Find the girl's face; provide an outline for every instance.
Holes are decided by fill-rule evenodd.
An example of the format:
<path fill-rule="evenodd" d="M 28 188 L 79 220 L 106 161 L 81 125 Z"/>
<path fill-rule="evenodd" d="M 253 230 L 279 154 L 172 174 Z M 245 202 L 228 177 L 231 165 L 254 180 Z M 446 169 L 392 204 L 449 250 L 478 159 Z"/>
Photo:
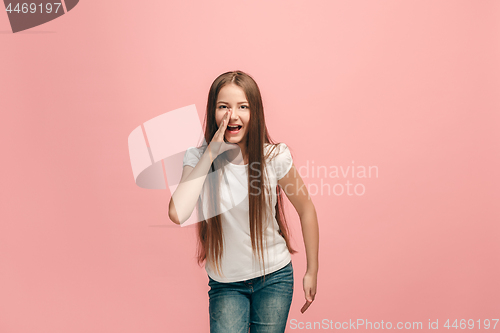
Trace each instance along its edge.
<path fill-rule="evenodd" d="M 232 110 L 226 131 L 224 136 L 226 141 L 232 143 L 239 144 L 241 149 L 246 142 L 249 122 L 250 120 L 250 112 L 249 105 L 244 92 L 240 87 L 234 84 L 227 84 L 219 92 L 217 99 L 216 110 L 215 114 L 216 118 L 216 122 L 219 127 L 225 114 L 228 109 Z M 231 131 L 231 125 L 237 126 L 241 126 L 240 130 Z"/>

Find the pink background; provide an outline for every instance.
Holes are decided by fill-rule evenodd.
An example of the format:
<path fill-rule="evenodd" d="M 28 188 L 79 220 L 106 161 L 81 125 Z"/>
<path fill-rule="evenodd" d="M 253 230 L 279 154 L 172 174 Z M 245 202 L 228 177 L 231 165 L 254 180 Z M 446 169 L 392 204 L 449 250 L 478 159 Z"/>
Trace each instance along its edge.
<path fill-rule="evenodd" d="M 500 166 L 500 2 L 495 0 L 475 1 L 358 1 L 304 0 L 158 1 L 150 2 L 85 0 L 59 19 L 13 35 L 5 12 L 0 13 L 0 82 L 2 175 L 0 241 L 0 333 L 175 332 L 209 332 L 207 274 L 195 261 L 195 227 L 180 228 L 168 220 L 169 190 L 144 190 L 134 183 L 126 139 L 132 130 L 146 121 L 171 110 L 195 103 L 202 121 L 209 87 L 218 74 L 238 68 L 254 76 L 262 91 L 268 127 L 273 138 L 290 146 L 296 167 L 313 164 L 327 166 L 378 166 L 378 178 L 324 178 L 323 183 L 363 183 L 365 195 L 313 195 L 320 227 L 320 246 L 318 288 L 315 302 L 304 315 L 299 312 L 304 302 L 302 283 L 306 260 L 299 218 L 289 202 L 287 210 L 297 255 L 292 256 L 296 290 L 288 319 L 300 322 L 366 320 L 373 322 L 422 322 L 426 331 L 429 320 L 439 320 L 439 331 L 447 319 L 489 320 L 500 316 L 499 170 Z M 321 178 L 303 177 L 306 184 L 320 184 Z"/>

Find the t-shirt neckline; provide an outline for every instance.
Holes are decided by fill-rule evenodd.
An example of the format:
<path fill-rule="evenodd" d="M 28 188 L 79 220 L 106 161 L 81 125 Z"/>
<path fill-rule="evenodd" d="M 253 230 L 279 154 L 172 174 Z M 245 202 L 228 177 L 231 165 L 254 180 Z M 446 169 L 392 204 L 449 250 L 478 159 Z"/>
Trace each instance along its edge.
<path fill-rule="evenodd" d="M 234 164 L 232 163 L 228 160 L 227 159 L 229 165 L 230 164 L 231 166 L 240 167 L 248 167 L 248 163 L 243 165 L 238 164 Z M 268 146 L 270 144 L 266 143 L 265 142 L 264 146 Z"/>
<path fill-rule="evenodd" d="M 229 161 L 228 162 L 231 166 L 240 167 L 247 167 L 248 165 L 248 163 L 243 165 L 239 164 L 234 164 Z"/>

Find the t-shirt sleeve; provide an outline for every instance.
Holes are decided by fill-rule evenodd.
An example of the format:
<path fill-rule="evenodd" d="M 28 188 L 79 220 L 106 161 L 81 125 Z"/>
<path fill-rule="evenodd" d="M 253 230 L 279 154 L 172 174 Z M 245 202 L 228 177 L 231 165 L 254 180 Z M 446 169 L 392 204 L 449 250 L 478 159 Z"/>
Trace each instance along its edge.
<path fill-rule="evenodd" d="M 274 167 L 276 175 L 278 180 L 282 179 L 290 170 L 293 164 L 293 160 L 289 149 L 287 145 L 282 142 L 277 149 L 279 149 L 277 156 L 274 159 Z"/>
<path fill-rule="evenodd" d="M 183 159 L 183 167 L 187 165 L 194 167 L 192 168 L 196 167 L 196 166 L 202 155 L 198 148 L 192 147 L 190 147 L 186 152 Z"/>

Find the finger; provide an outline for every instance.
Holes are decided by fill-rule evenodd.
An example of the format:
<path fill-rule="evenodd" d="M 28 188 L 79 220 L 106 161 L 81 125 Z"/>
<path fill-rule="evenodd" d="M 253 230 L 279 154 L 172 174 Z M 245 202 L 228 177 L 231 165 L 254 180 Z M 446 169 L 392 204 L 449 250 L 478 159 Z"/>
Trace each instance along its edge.
<path fill-rule="evenodd" d="M 312 292 L 311 288 L 308 288 L 306 291 L 306 299 L 310 302 L 311 302 L 315 299 L 314 298 L 311 294 L 311 290 Z"/>
<path fill-rule="evenodd" d="M 224 136 L 224 132 L 225 130 L 224 126 L 226 115 L 224 115 L 214 136 L 213 140 L 218 141 L 223 141 L 222 138 Z"/>
<path fill-rule="evenodd" d="M 301 309 L 301 313 L 304 313 L 312 303 L 313 302 L 310 302 L 306 301 L 306 302 Z"/>
<path fill-rule="evenodd" d="M 219 129 L 220 131 L 220 129 L 223 125 L 227 114 L 227 112 L 226 112 L 223 117 L 218 127 Z"/>
<path fill-rule="evenodd" d="M 229 109 L 225 114 L 222 120 L 220 125 L 219 130 L 223 132 L 225 131 L 227 127 L 228 121 Z"/>
<path fill-rule="evenodd" d="M 226 129 L 230 119 L 231 111 L 232 110 L 228 110 L 225 116 L 225 123 L 224 121 L 225 125 L 224 124 L 225 129 Z"/>

